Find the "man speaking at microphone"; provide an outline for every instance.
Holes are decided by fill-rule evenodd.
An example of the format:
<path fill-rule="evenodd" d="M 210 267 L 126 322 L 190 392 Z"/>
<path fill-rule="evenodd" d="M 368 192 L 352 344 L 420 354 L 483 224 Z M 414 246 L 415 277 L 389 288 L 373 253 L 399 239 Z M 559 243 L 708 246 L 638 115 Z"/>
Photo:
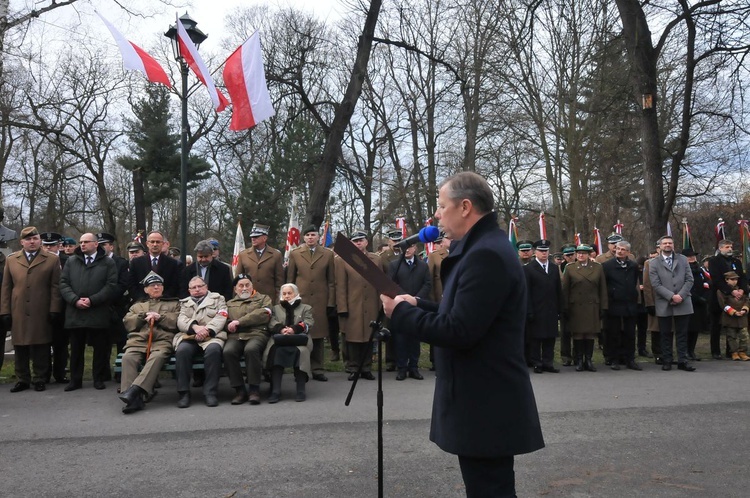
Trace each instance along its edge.
<path fill-rule="evenodd" d="M 435 364 L 437 372 L 430 437 L 444 451 L 457 455 L 468 498 L 515 496 L 514 455 L 532 452 L 544 446 L 536 404 L 523 354 L 526 289 L 523 270 L 506 234 L 498 227 L 492 192 L 483 177 L 471 172 L 461 172 L 441 183 L 435 216 L 446 236 L 454 241 L 449 255 L 442 263 L 443 298 L 440 305 L 407 295 L 391 298 L 381 295 L 386 315 L 391 317 L 391 333 L 408 335 L 435 346 Z"/>

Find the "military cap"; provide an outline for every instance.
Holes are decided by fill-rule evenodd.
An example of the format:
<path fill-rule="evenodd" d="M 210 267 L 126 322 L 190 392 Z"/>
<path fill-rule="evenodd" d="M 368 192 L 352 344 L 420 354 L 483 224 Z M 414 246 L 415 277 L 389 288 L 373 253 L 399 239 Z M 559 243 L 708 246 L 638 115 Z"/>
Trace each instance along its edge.
<path fill-rule="evenodd" d="M 208 241 L 212 246 L 215 249 L 219 249 L 220 245 L 217 239 L 211 238 L 212 239 L 208 239 Z"/>
<path fill-rule="evenodd" d="M 522 240 L 517 242 L 517 249 L 520 250 L 530 250 L 534 247 L 532 241 L 528 240 Z"/>
<path fill-rule="evenodd" d="M 40 234 L 43 245 L 53 245 L 58 244 L 62 241 L 62 237 L 59 233 L 53 232 L 44 232 Z"/>
<path fill-rule="evenodd" d="M 557 253 L 553 253 L 552 256 L 553 259 L 558 259 L 563 257 L 563 253 L 561 252 L 555 252 Z"/>
<path fill-rule="evenodd" d="M 441 243 L 443 240 L 445 236 L 445 232 L 442 230 L 440 230 L 439 233 L 438 237 L 435 239 L 434 243 Z"/>
<path fill-rule="evenodd" d="M 302 232 L 302 235 L 306 235 L 308 233 L 315 232 L 313 233 L 318 233 L 318 228 L 313 224 L 312 224 L 305 228 L 304 232 Z"/>
<path fill-rule="evenodd" d="M 145 288 L 147 286 L 156 283 L 164 284 L 164 279 L 160 275 L 153 271 L 150 271 L 146 276 L 141 282 Z"/>
<path fill-rule="evenodd" d="M 180 248 L 173 246 L 171 246 L 168 250 L 168 254 L 173 257 L 182 255 L 181 254 L 181 252 Z"/>
<path fill-rule="evenodd" d="M 533 243 L 533 245 L 534 249 L 542 251 L 548 251 L 551 245 L 550 241 L 546 239 L 541 239 Z"/>
<path fill-rule="evenodd" d="M 572 244 L 565 244 L 561 249 L 563 255 L 567 255 L 574 254 L 576 251 L 576 246 Z"/>
<path fill-rule="evenodd" d="M 739 275 L 735 272 L 734 271 L 731 271 L 724 273 L 724 278 L 727 279 L 731 278 L 734 279 L 739 279 Z"/>
<path fill-rule="evenodd" d="M 387 234 L 388 238 L 392 241 L 397 242 L 401 241 L 403 238 L 403 233 L 401 229 L 392 229 L 387 232 Z"/>
<path fill-rule="evenodd" d="M 613 233 L 607 237 L 607 242 L 610 244 L 616 244 L 616 243 L 624 240 L 621 234 Z"/>
<path fill-rule="evenodd" d="M 23 228 L 20 233 L 20 238 L 23 239 L 27 238 L 32 236 L 39 235 L 39 233 L 36 227 L 32 226 L 28 226 L 28 227 Z"/>
<path fill-rule="evenodd" d="M 350 240 L 353 241 L 359 240 L 368 238 L 367 237 L 367 233 L 363 230 L 358 230 L 360 229 L 353 231 L 350 236 Z"/>
<path fill-rule="evenodd" d="M 588 253 L 592 251 L 593 249 L 592 247 L 586 244 L 581 244 L 576 247 L 575 252 L 584 252 Z"/>
<path fill-rule="evenodd" d="M 268 225 L 258 224 L 257 223 L 253 225 L 249 237 L 256 237 L 264 235 L 268 236 L 270 227 Z"/>
<path fill-rule="evenodd" d="M 112 235 L 108 233 L 102 232 L 100 232 L 95 234 L 98 240 L 98 243 L 112 243 L 115 241 L 115 237 Z"/>
<path fill-rule="evenodd" d="M 71 237 L 63 237 L 62 241 L 63 245 L 68 246 L 72 245 L 73 246 L 77 245 L 77 243 L 75 239 Z"/>
<path fill-rule="evenodd" d="M 687 257 L 696 256 L 698 255 L 692 248 L 688 247 L 686 248 L 684 248 L 681 253 L 685 256 Z"/>
<path fill-rule="evenodd" d="M 140 243 L 136 241 L 133 241 L 127 244 L 127 248 L 128 252 L 136 252 L 140 250 L 145 252 L 145 247 Z"/>

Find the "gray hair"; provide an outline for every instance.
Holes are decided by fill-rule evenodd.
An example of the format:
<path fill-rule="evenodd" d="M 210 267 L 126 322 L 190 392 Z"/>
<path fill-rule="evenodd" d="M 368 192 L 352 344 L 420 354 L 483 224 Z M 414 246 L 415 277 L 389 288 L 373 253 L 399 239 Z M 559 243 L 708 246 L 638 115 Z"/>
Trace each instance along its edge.
<path fill-rule="evenodd" d="M 617 247 L 622 247 L 629 251 L 631 250 L 631 244 L 628 242 L 624 240 L 618 242 L 614 245 Z"/>
<path fill-rule="evenodd" d="M 195 245 L 194 252 L 197 254 L 213 254 L 214 250 L 213 245 L 207 240 L 201 240 Z"/>
<path fill-rule="evenodd" d="M 492 211 L 494 207 L 494 197 L 492 191 L 484 178 L 476 173 L 468 171 L 463 171 L 446 179 L 440 185 L 440 189 L 447 185 L 446 194 L 449 199 L 457 201 L 467 199 L 471 201 L 473 205 L 477 210 L 479 214 L 485 214 Z"/>
<path fill-rule="evenodd" d="M 282 285 L 281 284 L 280 291 L 279 300 L 281 300 L 281 292 L 284 288 L 288 287 L 292 289 L 295 295 L 295 296 L 299 296 L 299 290 L 297 286 L 293 283 L 286 283 Z"/>

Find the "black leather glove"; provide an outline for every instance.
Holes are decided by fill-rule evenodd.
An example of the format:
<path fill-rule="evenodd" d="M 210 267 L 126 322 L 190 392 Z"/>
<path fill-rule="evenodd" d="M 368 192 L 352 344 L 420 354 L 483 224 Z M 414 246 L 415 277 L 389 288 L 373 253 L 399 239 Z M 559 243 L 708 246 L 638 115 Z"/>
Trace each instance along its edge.
<path fill-rule="evenodd" d="M 341 318 L 346 318 L 350 315 L 349 314 L 348 312 L 340 312 L 339 314 L 338 312 L 338 317 Z"/>
<path fill-rule="evenodd" d="M 10 331 L 12 327 L 12 318 L 10 314 L 1 316 L 3 331 Z"/>
<path fill-rule="evenodd" d="M 655 316 L 655 307 L 653 306 L 648 306 L 646 307 L 647 313 L 651 316 Z"/>

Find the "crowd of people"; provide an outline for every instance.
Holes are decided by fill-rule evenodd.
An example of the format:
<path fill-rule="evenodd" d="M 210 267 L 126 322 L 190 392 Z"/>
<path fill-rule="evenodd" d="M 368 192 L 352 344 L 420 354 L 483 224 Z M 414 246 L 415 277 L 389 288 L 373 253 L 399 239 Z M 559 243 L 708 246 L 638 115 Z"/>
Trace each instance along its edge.
<path fill-rule="evenodd" d="M 93 346 L 92 387 L 103 390 L 112 379 L 112 344 L 122 353 L 118 392 L 126 414 L 141 410 L 154 395 L 161 369 L 174 354 L 179 408 L 190 407 L 192 388 L 202 387 L 205 405 L 217 407 L 220 377 L 225 370 L 234 393 L 231 404 L 261 404 L 261 380 L 270 381 L 269 403 L 279 402 L 284 371 L 293 370 L 296 401 L 305 401 L 307 381 L 327 382 L 325 363 L 327 341 L 331 361 L 342 361 L 351 381 L 358 375 L 372 381 L 371 321 L 383 318 L 379 292 L 347 263 L 321 244 L 317 226 L 304 229 L 302 245 L 292 251 L 286 263 L 281 252 L 267 244 L 269 226 L 255 224 L 250 233 L 251 246 L 239 255 L 236 270 L 220 259 L 219 243 L 214 238 L 198 242 L 187 265 L 158 229 L 147 234 L 144 245 L 134 240 L 126 245 L 129 260 L 115 254 L 115 237 L 106 233 L 84 233 L 78 240 L 26 226 L 19 234 L 21 249 L 6 258 L 0 295 L 0 325 L 10 332 L 15 353 L 15 393 L 32 388 L 42 392 L 53 379 L 70 391 L 82 388 L 86 345 Z M 516 245 L 528 288 L 525 342 L 526 363 L 536 373 L 560 373 L 553 360 L 559 336 L 562 364 L 578 371 L 596 371 L 593 358 L 597 338 L 608 367 L 641 370 L 635 355 L 651 358 L 665 370 L 672 369 L 674 340 L 678 370 L 695 371 L 697 334 L 710 330 L 712 358 L 750 361 L 747 351 L 748 280 L 729 240 L 720 241 L 717 254 L 699 261 L 691 248 L 676 253 L 672 237 L 661 237 L 653 253 L 635 260 L 629 243 L 618 234 L 610 235 L 608 252 L 597 255 L 589 245 L 564 245 L 559 253 L 551 254 L 549 240 L 521 241 Z M 358 229 L 349 235 L 351 242 L 411 296 L 439 303 L 442 297 L 441 262 L 450 254 L 451 240 L 442 233 L 429 255 L 415 245 L 402 247 L 403 230 L 393 229 L 378 253 L 369 252 L 367 232 Z M 424 378 L 419 369 L 420 340 L 401 333 L 386 340 L 386 368 L 399 381 Z M 203 369 L 193 369 L 198 357 Z"/>

